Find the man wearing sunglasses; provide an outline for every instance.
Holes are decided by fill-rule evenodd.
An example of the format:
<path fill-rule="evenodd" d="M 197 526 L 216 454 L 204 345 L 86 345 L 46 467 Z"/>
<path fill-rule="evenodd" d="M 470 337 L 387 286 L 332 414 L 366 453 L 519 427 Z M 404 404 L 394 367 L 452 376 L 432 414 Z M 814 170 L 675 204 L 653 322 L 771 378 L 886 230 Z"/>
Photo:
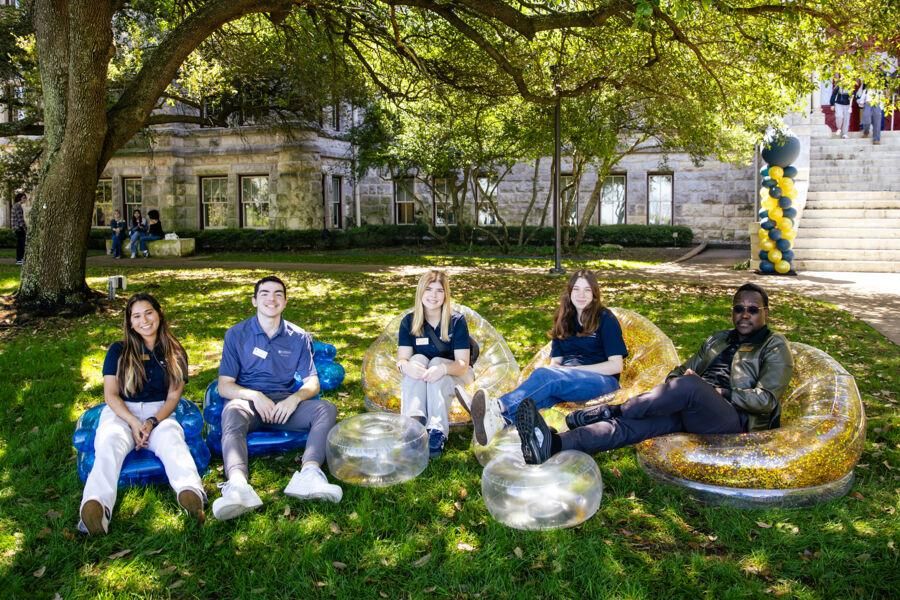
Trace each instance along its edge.
<path fill-rule="evenodd" d="M 780 425 L 780 400 L 790 380 L 793 366 L 792 357 L 785 336 L 767 329 L 768 296 L 760 286 L 748 282 L 739 288 L 733 298 L 732 315 L 733 329 L 713 333 L 689 360 L 669 373 L 664 383 L 619 405 L 602 405 L 574 412 L 565 418 L 569 430 L 558 434 L 547 426 L 531 401 L 524 401 L 517 412 L 516 425 L 521 439 L 524 458 L 528 464 L 540 464 L 559 451 L 573 449 L 591 453 L 614 449 L 670 433 L 727 434 L 773 429 Z"/>

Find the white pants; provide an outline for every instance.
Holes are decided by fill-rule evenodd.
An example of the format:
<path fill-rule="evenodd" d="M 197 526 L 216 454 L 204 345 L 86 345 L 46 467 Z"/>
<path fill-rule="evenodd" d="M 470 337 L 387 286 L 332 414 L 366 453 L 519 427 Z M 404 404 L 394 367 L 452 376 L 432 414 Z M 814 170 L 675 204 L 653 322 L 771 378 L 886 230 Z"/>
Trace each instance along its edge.
<path fill-rule="evenodd" d="M 841 135 L 847 135 L 850 121 L 850 105 L 844 105 L 835 103 L 834 108 L 836 121 L 836 125 Z"/>
<path fill-rule="evenodd" d="M 426 421 L 425 426 L 429 430 L 434 429 L 442 431 L 445 436 L 449 435 L 449 407 L 454 397 L 454 389 L 456 385 L 471 383 L 474 379 L 474 374 L 471 366 L 463 377 L 458 377 L 447 375 L 432 383 L 403 376 L 401 387 L 401 414 L 410 417 L 424 417 Z M 429 361 L 425 356 L 417 354 L 410 358 L 410 362 L 415 362 L 426 367 L 454 362 L 437 356 Z"/>
<path fill-rule="evenodd" d="M 89 500 L 100 501 L 109 517 L 116 500 L 118 480 L 125 457 L 135 446 L 130 426 L 107 406 L 101 413 L 94 441 L 95 457 L 94 464 L 85 484 L 81 507 Z M 150 434 L 148 447 L 162 462 L 170 484 L 177 494 L 186 489 L 194 490 L 204 501 L 206 497 L 196 466 L 185 441 L 183 429 L 172 414 L 160 423 Z M 143 422 L 147 418 L 156 414 L 164 402 L 125 402 L 126 408 Z M 80 530 L 84 524 L 79 523 Z"/>

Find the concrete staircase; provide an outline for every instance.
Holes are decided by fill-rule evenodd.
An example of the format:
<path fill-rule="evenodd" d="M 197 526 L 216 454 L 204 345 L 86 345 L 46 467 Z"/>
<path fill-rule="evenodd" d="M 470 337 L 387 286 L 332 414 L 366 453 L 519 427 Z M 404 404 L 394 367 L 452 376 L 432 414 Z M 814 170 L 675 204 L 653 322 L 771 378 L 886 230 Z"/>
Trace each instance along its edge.
<path fill-rule="evenodd" d="M 874 146 L 869 138 L 862 138 L 859 132 L 851 133 L 849 140 L 816 132 L 810 137 L 810 165 L 809 186 L 805 206 L 800 216 L 794 248 L 796 257 L 794 265 L 797 270 L 818 271 L 900 272 L 900 132 L 882 132 L 882 145 Z"/>

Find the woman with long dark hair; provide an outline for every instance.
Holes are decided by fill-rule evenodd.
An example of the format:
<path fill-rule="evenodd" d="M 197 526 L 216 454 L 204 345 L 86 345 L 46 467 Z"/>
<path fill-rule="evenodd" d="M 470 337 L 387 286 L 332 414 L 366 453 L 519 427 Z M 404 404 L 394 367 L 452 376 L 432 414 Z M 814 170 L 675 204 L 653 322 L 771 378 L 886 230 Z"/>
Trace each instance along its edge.
<path fill-rule="evenodd" d="M 588 270 L 579 270 L 571 275 L 560 298 L 549 335 L 552 340 L 550 366 L 537 369 L 516 389 L 498 398 L 489 398 L 483 390 L 477 390 L 470 400 L 461 386 L 456 388 L 457 397 L 472 414 L 476 441 L 484 446 L 508 423 L 514 423 L 517 409 L 523 400 L 530 397 L 538 408 L 547 408 L 561 402 L 584 402 L 615 391 L 619 386 L 619 378 L 627 352 L 618 320 L 601 302 L 599 286 L 595 274 Z"/>
<path fill-rule="evenodd" d="M 419 420 L 429 432 L 429 447 L 431 456 L 436 457 L 442 453 L 449 431 L 448 411 L 455 385 L 472 383 L 474 375 L 470 362 L 470 343 L 468 327 L 464 316 L 453 310 L 449 281 L 445 271 L 429 270 L 418 280 L 413 311 L 402 320 L 398 335 L 397 366 L 403 376 L 401 387 L 401 414 Z"/>
<path fill-rule="evenodd" d="M 125 456 L 134 448 L 147 448 L 159 458 L 164 467 L 170 484 L 176 492 L 178 503 L 192 516 L 202 523 L 205 519 L 204 505 L 205 495 L 199 474 L 185 441 L 182 428 L 172 415 L 180 399 L 188 373 L 186 352 L 170 331 L 159 303 L 151 294 L 137 293 L 129 299 L 124 313 L 124 340 L 115 342 L 109 347 L 103 367 L 105 407 L 101 414 L 95 437 L 95 462 L 86 482 L 81 505 L 79 529 L 91 535 L 106 533 L 117 493 L 117 483 Z"/>
<path fill-rule="evenodd" d="M 148 224 L 143 218 L 141 210 L 137 208 L 133 210 L 129 228 L 130 248 L 130 258 L 135 259 L 142 236 L 148 231 Z"/>

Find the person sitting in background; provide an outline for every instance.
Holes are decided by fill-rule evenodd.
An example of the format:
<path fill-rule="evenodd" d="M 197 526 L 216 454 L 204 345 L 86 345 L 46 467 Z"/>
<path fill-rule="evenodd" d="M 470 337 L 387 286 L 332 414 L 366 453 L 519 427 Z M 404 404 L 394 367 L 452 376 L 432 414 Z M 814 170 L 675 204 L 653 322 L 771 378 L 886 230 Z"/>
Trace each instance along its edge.
<path fill-rule="evenodd" d="M 148 211 L 149 224 L 147 232 L 142 234 L 140 238 L 140 250 L 144 257 L 149 257 L 149 252 L 147 242 L 159 240 L 165 238 L 165 233 L 160 222 L 160 216 L 158 210 L 152 209 Z"/>
<path fill-rule="evenodd" d="M 119 210 L 115 210 L 113 213 L 113 217 L 110 222 L 110 226 L 112 233 L 112 246 L 111 253 L 114 258 L 121 259 L 121 247 L 125 231 L 127 225 L 126 221 L 121 218 L 121 214 Z"/>
<path fill-rule="evenodd" d="M 147 224 L 143 217 L 140 209 L 134 209 L 132 215 L 130 226 L 128 231 L 130 240 L 130 256 L 133 260 L 136 256 L 136 254 L 140 241 L 142 235 L 147 232 Z"/>

